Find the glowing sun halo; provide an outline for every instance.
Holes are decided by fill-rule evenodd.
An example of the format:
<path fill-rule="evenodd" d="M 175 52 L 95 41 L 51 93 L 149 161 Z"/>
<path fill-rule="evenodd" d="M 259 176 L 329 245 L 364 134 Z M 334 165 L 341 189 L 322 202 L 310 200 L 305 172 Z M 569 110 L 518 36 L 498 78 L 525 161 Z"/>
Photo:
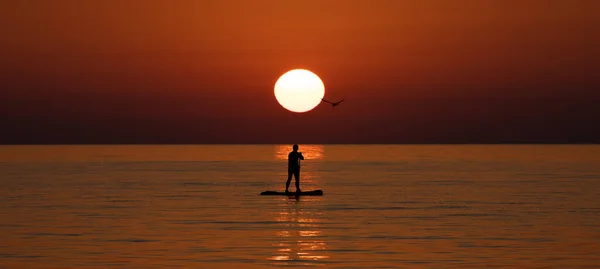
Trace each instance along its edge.
<path fill-rule="evenodd" d="M 324 96 L 325 91 L 324 84 L 318 76 L 310 71 L 302 69 L 295 69 L 283 74 L 277 81 L 274 87 L 274 93 L 277 100 L 281 106 L 293 112 L 297 112 L 299 113 L 311 110 L 319 104 Z"/>

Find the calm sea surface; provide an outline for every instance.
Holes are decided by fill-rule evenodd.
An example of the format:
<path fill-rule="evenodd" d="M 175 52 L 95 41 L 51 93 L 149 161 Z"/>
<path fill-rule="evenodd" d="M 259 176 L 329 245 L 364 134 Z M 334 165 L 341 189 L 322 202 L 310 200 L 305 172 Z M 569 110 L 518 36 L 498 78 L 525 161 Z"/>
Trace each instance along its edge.
<path fill-rule="evenodd" d="M 265 190 L 283 190 L 287 175 L 286 158 L 292 145 L 182 145 L 178 146 L 0 146 L 0 268 L 268 268 L 293 267 L 362 268 L 600 268 L 600 146 L 470 145 L 466 146 L 402 145 L 299 145 L 306 159 L 302 164 L 302 190 L 322 189 L 325 196 L 292 198 L 281 196 L 259 196 Z"/>

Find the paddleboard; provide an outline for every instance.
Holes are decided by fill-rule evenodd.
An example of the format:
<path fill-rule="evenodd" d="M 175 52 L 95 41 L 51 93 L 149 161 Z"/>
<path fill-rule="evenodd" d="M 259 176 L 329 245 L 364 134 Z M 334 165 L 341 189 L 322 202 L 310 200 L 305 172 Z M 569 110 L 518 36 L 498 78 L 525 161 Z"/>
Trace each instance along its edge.
<path fill-rule="evenodd" d="M 269 191 L 265 191 L 260 194 L 261 195 L 274 195 L 293 196 L 321 196 L 323 195 L 323 191 L 321 190 L 313 190 L 311 191 L 303 191 L 299 193 L 297 192 L 291 192 L 285 193 L 287 192 Z"/>

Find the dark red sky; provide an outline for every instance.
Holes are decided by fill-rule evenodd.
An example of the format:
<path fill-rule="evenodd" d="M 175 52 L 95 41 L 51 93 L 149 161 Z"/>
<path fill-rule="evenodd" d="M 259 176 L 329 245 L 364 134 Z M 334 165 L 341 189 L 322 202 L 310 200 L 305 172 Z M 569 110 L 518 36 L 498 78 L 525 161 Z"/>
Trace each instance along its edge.
<path fill-rule="evenodd" d="M 319 1 L 244 0 L 228 1 L 57 0 L 53 1 L 3 1 L 0 5 L 0 143 L 414 143 L 599 143 L 600 137 L 600 1 L 479 1 L 451 1 L 341 0 Z M 326 85 L 326 99 L 346 98 L 346 102 L 335 108 L 322 104 L 312 111 L 298 115 L 283 109 L 274 99 L 273 86 L 280 74 L 294 68 L 306 68 L 318 74 Z"/>

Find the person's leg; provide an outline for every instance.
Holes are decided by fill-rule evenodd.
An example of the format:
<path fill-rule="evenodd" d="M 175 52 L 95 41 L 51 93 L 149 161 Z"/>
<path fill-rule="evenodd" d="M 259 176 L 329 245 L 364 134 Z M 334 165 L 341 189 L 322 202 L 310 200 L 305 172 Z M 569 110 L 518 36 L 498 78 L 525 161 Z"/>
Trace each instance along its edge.
<path fill-rule="evenodd" d="M 297 192 L 301 192 L 300 187 L 300 173 L 299 169 L 295 171 L 294 170 L 294 174 L 296 190 Z"/>
<path fill-rule="evenodd" d="M 288 170 L 288 179 L 287 177 L 285 192 L 288 192 L 289 187 L 292 177 L 292 171 Z"/>

